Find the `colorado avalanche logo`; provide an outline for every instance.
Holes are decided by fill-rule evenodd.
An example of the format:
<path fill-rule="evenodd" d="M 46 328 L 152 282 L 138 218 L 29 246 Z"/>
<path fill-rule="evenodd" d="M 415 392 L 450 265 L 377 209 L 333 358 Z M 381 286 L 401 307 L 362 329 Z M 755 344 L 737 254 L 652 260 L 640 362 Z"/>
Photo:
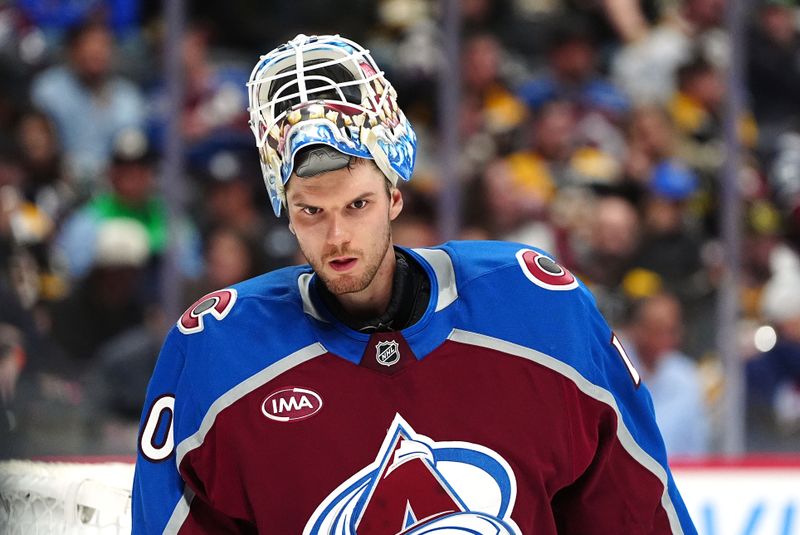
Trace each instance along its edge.
<path fill-rule="evenodd" d="M 306 525 L 303 535 L 421 535 L 425 534 L 520 535 L 520 530 L 510 517 L 516 497 L 516 482 L 509 464 L 494 451 L 479 445 L 465 442 L 437 442 L 416 433 L 402 417 L 397 414 L 374 461 L 341 485 L 322 502 Z"/>

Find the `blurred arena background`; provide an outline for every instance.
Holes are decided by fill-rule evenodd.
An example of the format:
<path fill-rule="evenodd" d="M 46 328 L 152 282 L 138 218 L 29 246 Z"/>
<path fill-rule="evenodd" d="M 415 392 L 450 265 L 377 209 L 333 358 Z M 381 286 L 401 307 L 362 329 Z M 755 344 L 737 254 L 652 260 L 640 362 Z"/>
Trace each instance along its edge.
<path fill-rule="evenodd" d="M 394 229 L 395 243 L 420 248 L 450 239 L 487 238 L 525 242 L 549 251 L 590 286 L 603 313 L 624 342 L 650 390 L 681 489 L 702 534 L 800 534 L 800 40 L 800 11 L 793 0 L 325 0 L 196 2 L 131 0 L 6 0 L 0 8 L 0 458 L 133 459 L 145 387 L 166 329 L 198 296 L 265 271 L 301 261 L 285 222 L 271 216 L 247 122 L 245 81 L 259 56 L 298 33 L 338 33 L 366 45 L 384 68 L 420 138 L 415 179 L 404 186 L 405 212 Z"/>

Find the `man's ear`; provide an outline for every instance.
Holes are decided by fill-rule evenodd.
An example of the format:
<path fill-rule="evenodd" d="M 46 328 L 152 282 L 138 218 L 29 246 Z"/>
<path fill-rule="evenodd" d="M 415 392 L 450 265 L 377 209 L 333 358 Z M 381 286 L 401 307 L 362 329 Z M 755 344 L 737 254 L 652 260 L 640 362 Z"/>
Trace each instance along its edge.
<path fill-rule="evenodd" d="M 288 227 L 290 231 L 293 235 L 296 235 L 295 229 L 294 228 L 290 220 L 288 223 Z"/>
<path fill-rule="evenodd" d="M 398 217 L 402 210 L 403 206 L 403 199 L 401 191 L 395 187 L 390 191 L 390 204 L 389 213 L 390 221 L 392 221 Z"/>

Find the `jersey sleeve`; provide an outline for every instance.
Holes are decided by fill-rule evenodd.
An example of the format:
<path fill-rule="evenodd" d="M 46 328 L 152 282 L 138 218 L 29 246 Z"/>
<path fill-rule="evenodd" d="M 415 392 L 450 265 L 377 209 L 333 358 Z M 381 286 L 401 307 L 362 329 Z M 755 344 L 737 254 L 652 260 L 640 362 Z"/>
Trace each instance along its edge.
<path fill-rule="evenodd" d="M 174 430 L 178 421 L 192 416 L 186 413 L 187 401 L 181 398 L 180 405 L 176 407 L 177 394 L 181 393 L 182 373 L 185 363 L 185 356 L 179 334 L 173 330 L 168 336 L 162 348 L 149 384 L 140 424 L 137 457 L 132 497 L 133 534 L 157 534 L 165 533 L 173 515 L 188 507 L 189 496 L 185 494 L 185 486 L 176 466 Z"/>
<path fill-rule="evenodd" d="M 586 360 L 587 365 L 577 380 L 579 388 L 597 401 L 597 411 L 576 412 L 573 416 L 573 449 L 593 452 L 588 463 L 577 467 L 573 484 L 563 489 L 553 500 L 553 508 L 560 533 L 590 535 L 608 534 L 611 525 L 614 533 L 638 533 L 695 535 L 696 531 L 671 474 L 662 438 L 656 423 L 652 400 L 647 389 L 620 342 L 599 313 L 589 292 L 581 286 L 587 342 L 592 358 Z"/>
<path fill-rule="evenodd" d="M 664 444 L 656 422 L 652 399 L 621 343 L 600 313 L 591 292 L 571 273 L 545 252 L 526 245 L 507 242 L 468 242 L 447 245 L 457 272 L 461 329 L 478 335 L 462 334 L 459 338 L 522 357 L 544 368 L 542 377 L 557 376 L 562 387 L 558 394 L 565 420 L 564 442 L 571 449 L 560 457 L 558 486 L 553 489 L 551 512 L 560 535 L 610 535 L 618 533 L 692 535 L 696 532 L 669 469 Z M 539 386 L 533 378 L 532 388 Z"/>
<path fill-rule="evenodd" d="M 185 349 L 182 342 L 184 337 L 177 329 L 172 329 L 162 348 L 153 375 L 149 384 L 140 425 L 138 450 L 132 494 L 132 535 L 175 534 L 243 533 L 247 531 L 237 520 L 228 518 L 207 503 L 202 494 L 202 485 L 189 485 L 182 476 L 177 465 L 175 447 L 184 438 L 195 431 L 203 419 L 192 398 L 192 387 L 187 369 Z"/>

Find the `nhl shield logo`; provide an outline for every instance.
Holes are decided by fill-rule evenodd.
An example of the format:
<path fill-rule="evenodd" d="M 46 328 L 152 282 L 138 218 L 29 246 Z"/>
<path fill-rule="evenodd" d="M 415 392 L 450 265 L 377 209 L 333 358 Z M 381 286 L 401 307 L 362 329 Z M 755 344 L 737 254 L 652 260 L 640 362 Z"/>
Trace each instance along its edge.
<path fill-rule="evenodd" d="M 393 340 L 382 341 L 376 344 L 376 359 L 379 364 L 386 366 L 391 366 L 398 362 L 400 358 L 399 345 L 397 341 Z"/>

